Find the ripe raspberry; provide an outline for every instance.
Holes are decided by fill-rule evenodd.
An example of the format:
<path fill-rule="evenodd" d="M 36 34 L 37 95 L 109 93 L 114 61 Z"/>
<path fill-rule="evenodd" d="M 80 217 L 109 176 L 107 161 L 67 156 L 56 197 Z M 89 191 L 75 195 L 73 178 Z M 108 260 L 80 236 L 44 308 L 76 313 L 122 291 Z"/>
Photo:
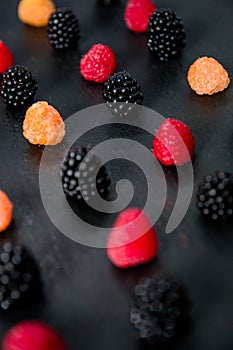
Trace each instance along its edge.
<path fill-rule="evenodd" d="M 116 266 L 120 268 L 127 268 L 149 262 L 157 255 L 158 249 L 158 237 L 147 217 L 140 209 L 135 208 L 131 208 L 120 213 L 114 225 L 107 242 L 107 255 L 111 262 Z"/>
<path fill-rule="evenodd" d="M 126 7 L 125 14 L 124 16 L 127 27 L 131 30 L 135 32 L 145 32 L 147 29 L 149 21 L 149 19 L 153 12 L 156 11 L 156 7 L 152 1 L 150 0 L 130 0 L 127 5 Z"/>
<path fill-rule="evenodd" d="M 197 200 L 197 206 L 201 212 L 204 216 L 216 221 L 231 219 L 233 218 L 233 174 L 227 173 L 221 171 L 214 174 L 206 176 L 200 184 L 198 189 Z"/>
<path fill-rule="evenodd" d="M 23 125 L 23 134 L 25 138 L 29 140 L 29 142 L 33 144 L 46 145 L 55 145 L 61 142 L 65 135 L 65 125 L 60 115 L 57 110 L 44 101 L 33 104 L 27 111 Z"/>
<path fill-rule="evenodd" d="M 188 81 L 191 87 L 198 95 L 202 95 L 206 94 L 211 95 L 222 91 L 226 89 L 230 84 L 230 80 L 227 72 L 219 62 L 213 58 L 205 57 L 197 59 L 189 69 L 188 74 Z"/>
<path fill-rule="evenodd" d="M 154 155 L 162 164 L 167 165 L 174 165 L 181 166 L 190 161 L 194 154 L 194 150 L 195 144 L 194 138 L 189 128 L 182 122 L 174 119 L 169 118 L 164 121 L 158 130 L 154 139 L 153 144 L 153 151 Z"/>
<path fill-rule="evenodd" d="M 0 74 L 4 73 L 6 70 L 14 64 L 14 58 L 12 54 L 3 41 L 0 40 Z"/>
<path fill-rule="evenodd" d="M 55 10 L 55 6 L 52 0 L 22 0 L 19 2 L 18 9 L 18 16 L 19 18 L 22 22 L 31 26 L 38 27 L 42 27 L 47 26 L 49 21 L 49 17 L 53 12 Z"/>
<path fill-rule="evenodd" d="M 0 190 L 0 232 L 2 232 L 6 230 L 10 224 L 12 220 L 12 216 L 13 206 L 7 195 L 4 192 Z"/>
<path fill-rule="evenodd" d="M 147 279 L 135 287 L 134 298 L 133 304 L 130 311 L 130 322 L 139 333 L 140 338 L 148 340 L 150 343 L 167 341 L 172 338 L 175 334 L 178 318 L 181 313 L 181 295 L 179 285 L 177 281 L 166 277 L 161 278 L 153 278 Z"/>
<path fill-rule="evenodd" d="M 117 62 L 114 54 L 111 49 L 107 46 L 102 44 L 94 44 L 88 52 L 82 59 L 80 63 L 80 71 L 83 77 L 87 80 L 96 82 L 101 83 L 108 79 L 109 76 L 112 75 L 116 68 Z"/>
<path fill-rule="evenodd" d="M 57 332 L 47 325 L 43 323 L 34 321 L 24 321 L 12 327 L 5 335 L 2 342 L 2 350 L 69 350 L 64 342 L 64 341 Z"/>

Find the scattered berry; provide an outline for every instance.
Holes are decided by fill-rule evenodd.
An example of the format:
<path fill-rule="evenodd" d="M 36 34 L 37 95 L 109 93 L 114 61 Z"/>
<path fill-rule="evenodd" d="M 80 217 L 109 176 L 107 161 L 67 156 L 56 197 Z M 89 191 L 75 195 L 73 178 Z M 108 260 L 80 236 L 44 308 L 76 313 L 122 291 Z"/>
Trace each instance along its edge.
<path fill-rule="evenodd" d="M 129 73 L 123 72 L 119 72 L 109 77 L 107 81 L 104 83 L 103 90 L 103 97 L 106 102 L 116 102 L 133 103 L 142 104 L 143 98 L 140 86 L 136 79 L 132 77 Z"/>
<path fill-rule="evenodd" d="M 24 321 L 17 324 L 10 329 L 5 335 L 2 342 L 2 350 L 69 350 L 64 342 L 64 341 L 56 331 L 45 324 L 40 322 L 32 321 Z"/>
<path fill-rule="evenodd" d="M 228 219 L 233 217 L 233 174 L 226 173 L 221 171 L 222 172 L 217 172 L 213 175 L 209 175 L 205 177 L 199 186 L 198 190 L 197 199 L 197 206 L 200 210 L 203 215 L 213 220 L 217 220 Z"/>
<path fill-rule="evenodd" d="M 166 61 L 171 58 L 177 55 L 185 46 L 185 40 L 186 36 L 184 30 L 183 24 L 181 19 L 176 16 L 175 12 L 171 9 L 159 9 L 151 15 L 148 26 L 148 37 L 147 44 L 149 51 L 161 61 Z"/>
<path fill-rule="evenodd" d="M 48 30 L 48 34 L 50 45 L 56 49 L 67 49 L 75 46 L 79 37 L 80 29 L 80 25 L 78 20 L 75 14 L 71 10 L 65 9 L 57 9 L 49 18 Z"/>
<path fill-rule="evenodd" d="M 12 215 L 13 207 L 12 203 L 4 192 L 0 190 L 0 232 L 2 232 L 6 230 L 9 226 L 11 223 L 12 219 Z"/>
<path fill-rule="evenodd" d="M 55 10 L 55 6 L 52 0 L 22 0 L 19 2 L 18 9 L 18 16 L 19 18 L 22 22 L 31 26 L 38 27 L 43 27 L 48 25 L 49 17 L 54 10 Z"/>
<path fill-rule="evenodd" d="M 126 7 L 125 14 L 124 16 L 127 27 L 131 30 L 135 32 L 145 32 L 147 29 L 149 21 L 149 19 L 153 12 L 156 11 L 156 7 L 152 1 L 150 0 L 130 0 L 127 5 Z"/>
<path fill-rule="evenodd" d="M 180 166 L 190 162 L 194 154 L 195 142 L 192 133 L 188 127 L 182 122 L 174 119 L 168 118 L 161 125 L 157 132 L 155 137 L 153 141 L 153 151 L 154 155 L 162 164 L 167 165 L 175 165 Z"/>
<path fill-rule="evenodd" d="M 116 69 L 117 63 L 115 56 L 111 49 L 107 46 L 102 44 L 94 44 L 88 52 L 82 59 L 80 63 L 80 71 L 82 75 L 86 80 L 93 81 L 100 83 L 104 82 Z"/>
<path fill-rule="evenodd" d="M 66 156 L 63 164 L 62 171 L 62 181 L 63 189 L 65 193 L 68 197 L 80 200 L 83 198 L 87 202 L 92 197 L 96 195 L 96 188 L 99 193 L 103 197 L 107 195 L 110 183 L 106 170 L 104 166 L 101 167 L 101 162 L 99 158 L 87 148 L 78 148 L 70 151 Z M 100 169 L 96 177 L 94 176 L 94 172 L 98 169 Z"/>
<path fill-rule="evenodd" d="M 20 246 L 11 244 L 9 242 L 0 247 L 0 308 L 3 310 L 8 310 L 13 304 L 21 299 L 33 286 L 35 282 L 37 283 L 38 276 L 38 272 L 34 261 L 25 249 Z"/>
<path fill-rule="evenodd" d="M 97 0 L 97 4 L 98 3 L 102 5 L 113 5 L 119 3 L 119 0 Z"/>
<path fill-rule="evenodd" d="M 57 110 L 45 101 L 41 101 L 33 104 L 26 112 L 25 119 L 23 125 L 23 134 L 26 139 L 32 144 L 46 145 L 55 145 L 61 142 L 65 135 L 65 125 L 62 118 Z"/>
<path fill-rule="evenodd" d="M 158 251 L 158 237 L 147 217 L 140 209 L 134 208 L 130 208 L 120 213 L 108 238 L 107 245 L 107 255 L 111 262 L 116 266 L 120 268 L 127 268 L 146 263 L 154 259 Z"/>
<path fill-rule="evenodd" d="M 174 336 L 178 318 L 181 312 L 179 305 L 180 300 L 179 285 L 177 281 L 167 278 L 159 279 L 161 278 L 150 278 L 139 284 L 135 288 L 133 304 L 130 311 L 130 322 L 138 332 L 139 331 L 140 338 L 145 339 L 152 343 L 159 341 L 166 341 Z"/>
<path fill-rule="evenodd" d="M 37 90 L 38 84 L 36 80 L 28 70 L 24 67 L 17 65 L 16 66 L 10 67 L 3 75 L 2 87 L 1 94 L 5 103 L 10 107 L 17 108 L 28 106 L 33 100 Z"/>
<path fill-rule="evenodd" d="M 199 95 L 205 95 L 203 94 L 212 95 L 222 91 L 226 89 L 230 84 L 230 80 L 227 72 L 219 62 L 213 58 L 203 57 L 196 60 L 190 68 L 188 74 L 188 81 L 192 89 Z"/>
<path fill-rule="evenodd" d="M 14 62 L 14 58 L 11 52 L 7 47 L 4 42 L 0 40 L 0 74 L 4 73 L 8 68 L 12 66 Z"/>

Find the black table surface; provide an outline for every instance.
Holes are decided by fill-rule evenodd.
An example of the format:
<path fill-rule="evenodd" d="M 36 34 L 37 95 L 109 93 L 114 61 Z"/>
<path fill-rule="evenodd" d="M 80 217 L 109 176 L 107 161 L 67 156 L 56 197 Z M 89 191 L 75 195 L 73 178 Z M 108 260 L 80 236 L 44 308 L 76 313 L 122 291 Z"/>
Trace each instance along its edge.
<path fill-rule="evenodd" d="M 8 110 L 0 100 L 0 187 L 7 192 L 14 203 L 14 223 L 0 238 L 0 244 L 9 239 L 24 244 L 33 254 L 40 268 L 44 288 L 43 297 L 16 312 L 0 313 L 0 336 L 11 326 L 24 319 L 36 319 L 49 323 L 62 334 L 71 350 L 83 349 L 88 350 L 137 350 L 147 348 L 138 342 L 137 337 L 128 320 L 129 308 L 133 287 L 143 278 L 161 271 L 169 272 L 181 281 L 189 300 L 189 327 L 184 328 L 184 334 L 169 344 L 155 345 L 155 349 L 192 350 L 230 350 L 233 346 L 233 290 L 232 267 L 233 238 L 231 225 L 215 225 L 205 221 L 196 209 L 194 197 L 184 220 L 172 235 L 163 234 L 167 218 L 166 212 L 156 225 L 160 240 L 159 257 L 150 264 L 127 270 L 118 270 L 108 261 L 105 250 L 86 247 L 76 243 L 63 236 L 51 223 L 43 207 L 39 190 L 39 166 L 43 148 L 29 144 L 22 136 L 22 117 Z M 187 36 L 187 45 L 182 55 L 165 64 L 152 59 L 147 51 L 145 35 L 137 35 L 127 30 L 123 18 L 125 1 L 112 7 L 103 7 L 96 4 L 95 0 L 77 1 L 56 1 L 57 5 L 73 8 L 80 20 L 82 35 L 77 48 L 65 53 L 56 52 L 49 46 L 45 29 L 37 29 L 23 25 L 17 18 L 17 0 L 2 0 L 0 12 L 0 36 L 14 53 L 16 63 L 29 67 L 40 83 L 36 99 L 49 101 L 65 118 L 82 109 L 103 102 L 101 94 L 102 86 L 82 80 L 79 71 L 79 62 L 82 55 L 95 43 L 101 42 L 110 45 L 118 58 L 118 70 L 129 70 L 141 84 L 144 95 L 144 104 L 166 116 L 179 118 L 192 128 L 196 142 L 196 154 L 193 162 L 196 186 L 203 176 L 218 170 L 232 171 L 233 159 L 233 89 L 232 85 L 223 93 L 211 97 L 195 95 L 188 86 L 186 76 L 189 65 L 199 56 L 207 55 L 217 58 L 233 77 L 232 42 L 233 24 L 232 20 L 233 4 L 232 0 L 204 0 L 188 1 L 157 0 L 157 7 L 172 7 L 183 19 Z M 144 178 L 142 172 L 122 161 L 111 165 L 111 172 L 128 177 L 137 184 Z M 140 138 L 149 148 L 152 140 L 133 129 L 127 133 L 136 139 Z M 137 190 L 132 204 L 142 206 L 146 198 Z M 107 131 L 102 128 L 92 136 L 92 142 L 99 143 Z M 166 169 L 167 178 L 175 189 L 175 172 L 171 169 Z M 121 128 L 120 133 L 125 136 Z"/>

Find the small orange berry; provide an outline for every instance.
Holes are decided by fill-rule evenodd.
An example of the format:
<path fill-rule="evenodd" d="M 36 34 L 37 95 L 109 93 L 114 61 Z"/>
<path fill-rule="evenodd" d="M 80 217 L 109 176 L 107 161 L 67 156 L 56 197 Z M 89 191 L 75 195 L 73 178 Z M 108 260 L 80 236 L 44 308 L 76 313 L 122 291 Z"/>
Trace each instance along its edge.
<path fill-rule="evenodd" d="M 51 14 L 55 11 L 55 6 L 52 0 L 22 0 L 19 2 L 18 9 L 18 16 L 19 18 L 22 22 L 31 26 L 38 27 L 43 27 L 48 25 L 49 18 Z"/>
<path fill-rule="evenodd" d="M 1 190 L 0 191 L 0 232 L 2 232 L 6 230 L 10 224 L 12 220 L 12 216 L 13 206 L 12 202 L 11 202 L 6 194 Z"/>
<path fill-rule="evenodd" d="M 227 72 L 219 62 L 213 58 L 209 57 L 204 57 L 197 59 L 189 69 L 188 74 L 188 81 L 192 89 L 199 95 L 205 95 L 203 94 L 212 95 L 222 91 L 226 89 L 230 83 L 230 80 Z"/>
<path fill-rule="evenodd" d="M 29 140 L 29 142 L 33 144 L 46 145 L 55 145 L 61 142 L 65 135 L 65 125 L 60 115 L 57 110 L 46 102 L 42 101 L 33 104 L 27 111 L 23 125 L 23 134 L 25 138 Z"/>

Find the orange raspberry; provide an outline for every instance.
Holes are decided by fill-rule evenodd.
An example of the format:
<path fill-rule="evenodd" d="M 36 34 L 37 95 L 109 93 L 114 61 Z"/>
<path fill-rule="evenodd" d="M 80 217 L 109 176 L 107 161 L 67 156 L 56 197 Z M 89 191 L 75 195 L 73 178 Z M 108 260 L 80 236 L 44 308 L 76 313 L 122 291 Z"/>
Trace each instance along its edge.
<path fill-rule="evenodd" d="M 34 144 L 45 145 L 55 145 L 61 142 L 65 135 L 65 125 L 58 111 L 46 102 L 44 101 L 35 103 L 27 110 L 25 118 L 23 125 L 23 134 L 26 139 L 28 139 L 30 143 Z"/>
<path fill-rule="evenodd" d="M 6 194 L 1 190 L 0 191 L 0 232 L 2 232 L 6 230 L 10 224 L 12 220 L 12 217 L 13 205 Z"/>
<path fill-rule="evenodd" d="M 18 16 L 19 18 L 22 22 L 31 26 L 38 27 L 43 27 L 48 25 L 50 15 L 55 11 L 55 6 L 52 0 L 22 0 L 19 2 L 18 11 Z"/>
<path fill-rule="evenodd" d="M 204 57 L 197 59 L 189 69 L 188 76 L 188 81 L 192 89 L 199 95 L 205 95 L 203 94 L 211 95 L 220 92 L 224 90 L 229 86 L 230 80 L 227 72 L 219 62 L 213 58 L 209 57 Z"/>

